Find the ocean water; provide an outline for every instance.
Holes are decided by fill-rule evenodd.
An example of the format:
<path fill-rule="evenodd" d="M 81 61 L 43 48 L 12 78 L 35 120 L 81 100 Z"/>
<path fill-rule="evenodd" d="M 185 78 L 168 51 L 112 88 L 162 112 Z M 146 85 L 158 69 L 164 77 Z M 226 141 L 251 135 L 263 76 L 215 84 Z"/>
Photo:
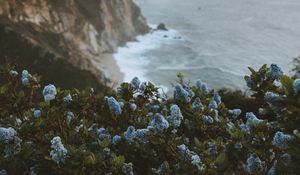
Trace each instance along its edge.
<path fill-rule="evenodd" d="M 156 84 L 170 89 L 177 79 L 176 76 L 181 71 L 191 83 L 198 79 L 202 79 L 212 88 L 218 89 L 224 87 L 235 89 L 242 89 L 246 88 L 243 78 L 244 75 L 249 73 L 247 66 L 258 68 L 263 64 L 267 64 L 276 63 L 280 65 L 286 74 L 290 73 L 292 59 L 300 55 L 300 0 L 254 0 L 134 0 L 140 7 L 149 24 L 155 25 L 161 22 L 165 23 L 170 30 L 165 32 L 161 31 L 152 33 L 138 37 L 136 42 L 130 42 L 125 47 L 119 48 L 117 53 L 114 56 L 121 70 L 125 75 L 125 81 L 130 81 L 135 75 L 146 81 L 151 81 Z"/>

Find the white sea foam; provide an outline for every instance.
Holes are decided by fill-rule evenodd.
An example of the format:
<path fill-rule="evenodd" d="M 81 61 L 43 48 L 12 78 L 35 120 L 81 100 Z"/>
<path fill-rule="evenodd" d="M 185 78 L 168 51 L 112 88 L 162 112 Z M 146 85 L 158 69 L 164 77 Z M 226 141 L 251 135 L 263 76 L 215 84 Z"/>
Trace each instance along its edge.
<path fill-rule="evenodd" d="M 163 45 L 167 45 L 175 43 L 184 40 L 176 30 L 170 29 L 167 31 L 158 30 L 149 33 L 145 35 L 141 35 L 136 38 L 136 41 L 129 42 L 123 47 L 118 48 L 117 52 L 114 54 L 114 58 L 120 68 L 120 70 L 124 75 L 124 82 L 130 82 L 133 77 L 139 77 L 141 81 L 150 81 L 149 77 L 147 77 L 147 73 L 149 60 L 147 57 L 146 52 L 160 48 Z M 156 25 L 149 25 L 152 29 L 156 27 Z"/>
<path fill-rule="evenodd" d="M 158 23 L 162 21 L 178 31 L 185 36 L 185 41 L 149 52 L 147 54 L 152 66 L 148 72 L 149 78 L 154 79 L 155 83 L 167 86 L 170 90 L 173 87 L 168 84 L 174 83 L 177 72 L 183 73 L 187 79 L 195 80 L 200 79 L 206 82 L 211 88 L 218 89 L 224 87 L 234 89 L 247 89 L 243 76 L 249 74 L 248 66 L 258 69 L 261 65 L 274 63 L 279 64 L 287 75 L 289 71 L 294 65 L 290 63 L 294 57 L 298 56 L 300 52 L 300 40 L 294 39 L 300 37 L 300 15 L 299 11 L 300 5 L 300 0 L 242 0 L 230 0 L 231 4 L 226 0 L 215 0 L 211 1 L 203 0 L 192 1 L 174 0 L 134 0 L 138 4 L 147 20 L 153 23 Z"/>
<path fill-rule="evenodd" d="M 241 77 L 245 76 L 244 75 L 231 70 L 226 69 L 217 67 L 207 66 L 187 66 L 184 64 L 174 64 L 176 65 L 168 66 L 160 66 L 156 67 L 156 69 L 161 71 L 170 70 L 177 70 L 178 72 L 183 71 L 200 70 L 214 70 L 222 72 L 233 75 Z"/>

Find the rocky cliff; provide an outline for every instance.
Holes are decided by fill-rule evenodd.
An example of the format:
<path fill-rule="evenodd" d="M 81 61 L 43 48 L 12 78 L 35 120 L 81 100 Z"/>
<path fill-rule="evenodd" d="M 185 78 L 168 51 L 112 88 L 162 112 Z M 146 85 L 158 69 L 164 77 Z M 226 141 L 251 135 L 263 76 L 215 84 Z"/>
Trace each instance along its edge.
<path fill-rule="evenodd" d="M 141 14 L 140 9 L 131 0 L 42 0 L 0 0 L 0 24 L 5 26 L 18 33 L 35 45 L 43 48 L 55 56 L 66 60 L 70 63 L 82 69 L 91 71 L 95 74 L 100 75 L 101 69 L 94 65 L 93 61 L 97 58 L 101 60 L 101 56 L 105 53 L 112 53 L 120 45 L 124 44 L 129 40 L 133 40 L 136 35 L 142 34 L 148 32 L 148 27 L 145 19 Z"/>

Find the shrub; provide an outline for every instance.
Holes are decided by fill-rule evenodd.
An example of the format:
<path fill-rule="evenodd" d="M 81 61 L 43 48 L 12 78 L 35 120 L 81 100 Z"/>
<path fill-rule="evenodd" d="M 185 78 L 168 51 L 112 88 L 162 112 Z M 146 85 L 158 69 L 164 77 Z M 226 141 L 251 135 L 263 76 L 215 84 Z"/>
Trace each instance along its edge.
<path fill-rule="evenodd" d="M 206 84 L 199 79 L 193 87 L 185 81 L 183 76 L 179 75 L 179 82 L 174 88 L 174 99 L 167 99 L 165 95 L 158 92 L 158 88 L 149 82 L 141 82 L 135 77 L 131 83 L 123 83 L 116 92 L 104 94 L 98 93 L 93 90 L 64 90 L 52 85 L 41 87 L 39 83 L 40 77 L 30 75 L 27 71 L 25 84 L 23 80 L 24 76 L 20 75 L 8 66 L 0 70 L 1 77 L 6 82 L 0 86 L 0 149 L 1 153 L 0 160 L 1 173 L 16 174 L 161 174 L 293 174 L 299 173 L 300 153 L 299 149 L 300 143 L 299 121 L 300 105 L 300 94 L 292 78 L 284 75 L 278 66 L 274 65 L 270 68 L 265 65 L 257 71 L 250 68 L 251 75 L 244 77 L 252 93 L 252 99 L 255 105 L 238 109 L 240 103 L 232 104 L 234 108 L 228 109 L 217 92 L 213 90 L 208 90 Z"/>

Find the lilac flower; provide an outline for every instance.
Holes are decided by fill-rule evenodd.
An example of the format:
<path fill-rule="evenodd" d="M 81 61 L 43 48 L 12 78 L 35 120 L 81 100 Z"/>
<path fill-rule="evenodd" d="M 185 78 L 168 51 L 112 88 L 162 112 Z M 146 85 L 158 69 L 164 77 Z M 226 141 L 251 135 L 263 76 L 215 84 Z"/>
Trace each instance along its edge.
<path fill-rule="evenodd" d="M 112 144 L 116 145 L 118 143 L 121 141 L 121 136 L 117 135 L 115 135 L 112 139 Z"/>
<path fill-rule="evenodd" d="M 94 131 L 96 128 L 97 124 L 95 123 L 93 123 L 88 129 L 89 132 Z"/>
<path fill-rule="evenodd" d="M 130 106 L 131 110 L 134 111 L 137 109 L 137 105 L 135 103 L 131 103 Z"/>
<path fill-rule="evenodd" d="M 136 137 L 140 142 L 145 143 L 147 142 L 147 137 L 149 130 L 147 129 L 137 129 L 136 132 Z"/>
<path fill-rule="evenodd" d="M 71 95 L 69 94 L 62 99 L 66 102 L 71 102 L 73 100 Z"/>
<path fill-rule="evenodd" d="M 273 138 L 272 144 L 281 149 L 284 149 L 288 147 L 288 143 L 292 140 L 292 136 L 287 134 L 281 133 L 283 132 L 277 131 L 279 132 L 276 132 Z"/>
<path fill-rule="evenodd" d="M 199 155 L 198 155 L 194 152 L 189 150 L 185 144 L 184 144 L 177 146 L 178 150 L 178 151 L 180 155 L 183 159 L 190 160 L 192 165 L 196 166 L 197 168 L 200 172 L 204 172 L 206 168 L 207 167 L 203 164 L 202 163 L 200 158 Z"/>
<path fill-rule="evenodd" d="M 220 100 L 222 99 L 220 95 L 216 92 L 215 92 L 213 97 L 214 101 L 218 104 L 216 105 L 220 105 L 222 101 Z"/>
<path fill-rule="evenodd" d="M 275 162 L 272 167 L 271 167 L 267 173 L 267 175 L 276 175 L 277 174 L 276 171 L 276 162 Z"/>
<path fill-rule="evenodd" d="M 57 93 L 56 87 L 54 85 L 50 84 L 46 86 L 45 86 L 43 90 L 43 94 L 45 102 L 50 102 L 48 101 L 54 100 Z"/>
<path fill-rule="evenodd" d="M 164 161 L 159 167 L 158 169 L 154 168 L 153 169 L 154 174 L 157 175 L 162 175 L 166 174 L 169 168 L 169 165 L 167 161 Z"/>
<path fill-rule="evenodd" d="M 7 174 L 6 170 L 2 169 L 0 172 L 0 175 L 7 175 Z"/>
<path fill-rule="evenodd" d="M 251 128 L 249 124 L 245 124 L 243 123 L 239 125 L 240 128 L 244 133 L 249 134 L 250 134 Z"/>
<path fill-rule="evenodd" d="M 267 110 L 264 108 L 259 108 L 258 111 L 259 114 L 262 115 L 266 115 L 267 114 Z"/>
<path fill-rule="evenodd" d="M 277 102 L 280 96 L 279 95 L 272 92 L 266 92 L 265 96 L 264 97 L 265 101 L 271 104 L 277 103 L 276 102 L 276 100 Z"/>
<path fill-rule="evenodd" d="M 177 129 L 173 129 L 171 132 L 172 134 L 176 134 L 178 130 Z"/>
<path fill-rule="evenodd" d="M 22 120 L 20 118 L 16 118 L 15 123 L 16 126 L 20 126 L 22 124 Z"/>
<path fill-rule="evenodd" d="M 17 154 L 21 151 L 21 144 L 22 140 L 19 137 L 15 136 L 14 135 L 12 142 L 6 142 L 4 141 L 5 144 L 3 145 L 4 147 L 4 156 L 2 157 L 6 158 L 11 157 Z"/>
<path fill-rule="evenodd" d="M 294 79 L 293 86 L 294 92 L 297 93 L 300 91 L 300 79 L 296 79 L 295 81 Z"/>
<path fill-rule="evenodd" d="M 146 82 L 142 82 L 140 85 L 139 90 L 142 92 L 144 92 L 147 86 Z"/>
<path fill-rule="evenodd" d="M 191 152 L 191 154 L 189 155 L 191 162 L 192 165 L 196 166 L 200 174 L 204 174 L 206 170 L 206 165 L 202 163 L 200 158 L 199 155 L 195 154 L 197 153 Z"/>
<path fill-rule="evenodd" d="M 22 83 L 24 86 L 28 86 L 29 84 L 29 79 L 31 76 L 27 70 L 23 70 L 22 72 L 22 76 L 21 79 Z"/>
<path fill-rule="evenodd" d="M 38 83 L 38 81 L 37 77 L 33 76 L 32 75 L 32 80 L 36 83 Z"/>
<path fill-rule="evenodd" d="M 40 118 L 42 114 L 42 111 L 40 110 L 34 110 L 34 112 L 33 113 L 35 118 Z"/>
<path fill-rule="evenodd" d="M 148 128 L 149 130 L 153 130 L 155 134 L 156 133 L 162 131 L 165 129 L 169 128 L 169 124 L 167 120 L 159 113 L 156 113 L 149 125 Z"/>
<path fill-rule="evenodd" d="M 209 90 L 206 83 L 201 80 L 198 80 L 196 83 L 196 87 L 202 92 L 207 95 L 209 92 Z"/>
<path fill-rule="evenodd" d="M 202 116 L 202 120 L 205 124 L 210 125 L 208 124 L 213 124 L 214 121 L 212 117 L 205 115 Z"/>
<path fill-rule="evenodd" d="M 102 152 L 105 157 L 108 157 L 109 156 L 111 151 L 110 148 L 106 147 L 105 147 Z"/>
<path fill-rule="evenodd" d="M 85 126 L 81 123 L 81 124 L 75 127 L 75 131 L 78 133 L 80 130 L 81 129 Z"/>
<path fill-rule="evenodd" d="M 179 84 L 178 84 L 175 86 L 174 97 L 176 100 L 182 100 L 186 102 L 187 103 L 189 103 L 191 99 L 190 96 L 190 94 Z"/>
<path fill-rule="evenodd" d="M 121 115 L 122 111 L 120 103 L 113 97 L 106 97 L 106 100 L 109 108 L 111 112 L 115 113 L 114 114 L 118 116 Z"/>
<path fill-rule="evenodd" d="M 133 89 L 134 90 L 140 89 L 139 88 L 139 87 L 141 83 L 138 77 L 134 77 L 131 81 L 130 84 Z"/>
<path fill-rule="evenodd" d="M 201 164 L 201 160 L 199 156 L 197 155 L 192 155 L 191 158 L 191 164 L 196 165 Z"/>
<path fill-rule="evenodd" d="M 68 125 L 74 117 L 74 113 L 70 111 L 69 110 L 66 114 L 66 118 L 67 116 L 66 121 Z"/>
<path fill-rule="evenodd" d="M 180 144 L 182 145 L 177 146 L 179 154 L 181 155 L 181 157 L 185 158 L 187 154 L 188 156 L 190 153 L 190 151 L 185 144 Z"/>
<path fill-rule="evenodd" d="M 218 106 L 215 100 L 212 99 L 209 104 L 208 107 L 210 109 L 217 109 L 218 107 Z"/>
<path fill-rule="evenodd" d="M 124 163 L 122 168 L 122 172 L 126 175 L 134 175 L 133 170 L 133 165 L 130 161 L 130 163 Z"/>
<path fill-rule="evenodd" d="M 160 106 L 158 105 L 153 105 L 149 104 L 149 106 L 148 106 L 150 110 L 151 111 L 155 113 L 159 112 L 160 110 Z"/>
<path fill-rule="evenodd" d="M 111 139 L 111 135 L 104 129 L 106 128 L 101 128 L 97 129 L 97 134 L 99 135 L 99 139 L 102 140 L 106 139 L 109 140 Z"/>
<path fill-rule="evenodd" d="M 232 122 L 228 122 L 227 124 L 227 128 L 231 130 L 232 129 L 234 128 L 234 124 Z"/>
<path fill-rule="evenodd" d="M 214 121 L 219 122 L 219 111 L 218 110 L 214 110 Z"/>
<path fill-rule="evenodd" d="M 126 132 L 124 132 L 124 136 L 125 138 L 128 142 L 132 142 L 135 137 L 136 139 L 137 133 L 135 129 L 135 127 L 131 126 L 130 126 L 128 127 Z"/>
<path fill-rule="evenodd" d="M 284 153 L 281 157 L 283 161 L 287 162 L 291 161 L 291 155 L 287 153 Z"/>
<path fill-rule="evenodd" d="M 243 146 L 241 142 L 236 142 L 234 146 L 235 149 L 240 150 L 244 147 Z"/>
<path fill-rule="evenodd" d="M 263 122 L 263 120 L 258 119 L 252 112 L 248 112 L 247 114 L 246 112 L 247 124 L 251 126 L 256 125 L 257 125 Z"/>
<path fill-rule="evenodd" d="M 249 174 L 258 174 L 262 172 L 264 168 L 264 164 L 265 164 L 264 162 L 260 160 L 260 158 L 251 154 L 250 157 L 249 155 L 246 161 L 246 164 L 243 165 L 245 171 Z"/>
<path fill-rule="evenodd" d="M 252 88 L 255 84 L 255 82 L 250 78 L 252 77 L 247 76 L 243 79 L 245 79 L 247 86 L 247 87 Z"/>
<path fill-rule="evenodd" d="M 228 111 L 230 115 L 233 115 L 231 116 L 235 119 L 240 116 L 241 112 L 242 112 L 241 109 L 233 109 Z"/>
<path fill-rule="evenodd" d="M 10 70 L 9 75 L 10 73 L 10 76 L 14 77 L 18 76 L 18 72 L 14 70 Z"/>
<path fill-rule="evenodd" d="M 283 72 L 280 67 L 276 64 L 271 64 L 271 70 L 268 72 L 267 72 L 266 76 L 269 78 L 275 79 L 279 79 L 283 74 Z"/>
<path fill-rule="evenodd" d="M 29 73 L 27 70 L 23 70 L 22 73 L 22 77 L 29 77 L 30 74 Z"/>
<path fill-rule="evenodd" d="M 299 131 L 296 129 L 294 131 L 293 129 L 293 134 L 296 134 L 294 135 L 298 134 Z"/>
<path fill-rule="evenodd" d="M 183 88 L 188 92 L 189 96 L 190 98 L 191 96 L 191 98 L 195 96 L 195 94 L 189 86 L 183 85 Z"/>
<path fill-rule="evenodd" d="M 29 84 L 29 79 L 28 78 L 24 78 L 22 79 L 22 83 L 24 86 L 28 86 Z"/>
<path fill-rule="evenodd" d="M 123 108 L 124 107 L 124 103 L 123 102 L 119 102 L 120 107 Z"/>
<path fill-rule="evenodd" d="M 198 110 L 203 110 L 204 107 L 202 103 L 201 102 L 200 98 L 198 97 L 197 97 L 192 104 L 192 112 L 196 112 Z"/>
<path fill-rule="evenodd" d="M 16 129 L 10 128 L 12 127 L 6 128 L 0 127 L 0 142 L 8 143 L 14 139 L 14 138 L 17 134 L 18 133 L 14 130 Z"/>
<path fill-rule="evenodd" d="M 168 117 L 168 121 L 174 125 L 175 127 L 179 127 L 181 123 L 182 119 L 183 121 L 183 116 L 179 107 L 175 104 L 173 104 L 170 108 L 171 114 L 172 115 Z"/>
<path fill-rule="evenodd" d="M 208 147 L 207 151 L 209 155 L 214 155 L 218 154 L 217 145 L 213 143 L 209 143 L 208 146 Z"/>
<path fill-rule="evenodd" d="M 67 156 L 68 151 L 64 146 L 61 141 L 61 138 L 58 136 L 54 137 L 51 141 L 51 145 L 52 151 L 51 149 L 50 155 L 53 161 L 58 164 L 62 162 L 63 164 L 65 161 L 65 159 Z"/>

